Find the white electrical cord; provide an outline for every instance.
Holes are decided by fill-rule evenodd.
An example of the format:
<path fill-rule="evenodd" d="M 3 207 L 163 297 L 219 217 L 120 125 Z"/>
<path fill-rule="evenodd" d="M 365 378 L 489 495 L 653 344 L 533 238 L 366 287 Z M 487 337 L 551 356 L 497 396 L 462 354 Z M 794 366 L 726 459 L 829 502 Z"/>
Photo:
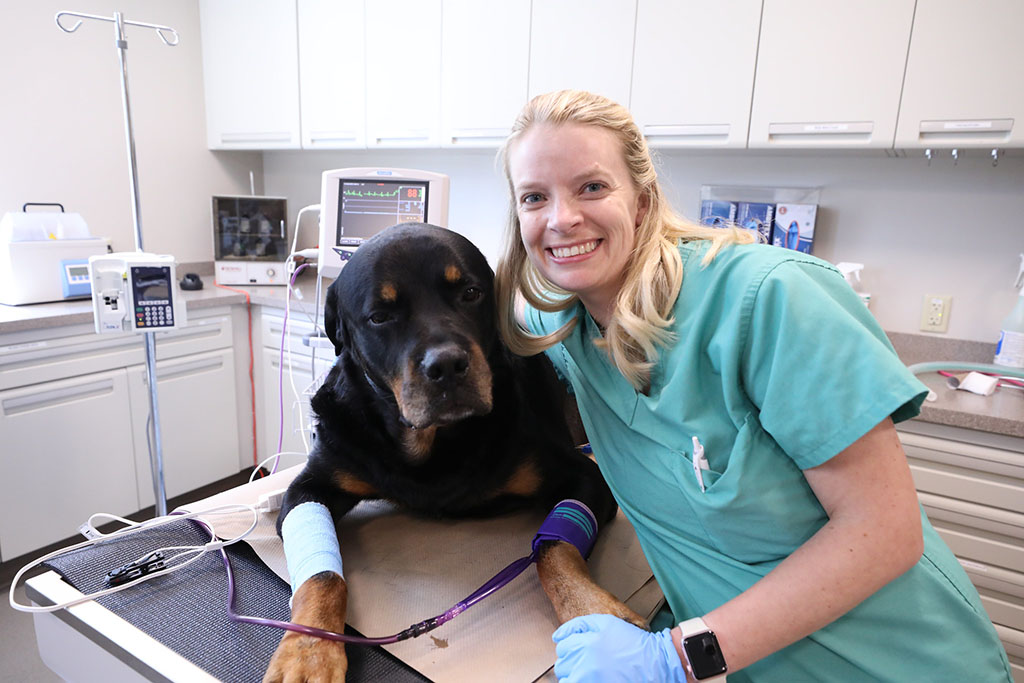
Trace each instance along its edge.
<path fill-rule="evenodd" d="M 140 583 L 181 569 L 195 562 L 208 552 L 216 551 L 242 540 L 252 532 L 259 522 L 260 510 L 256 506 L 240 504 L 229 504 L 198 512 L 160 517 L 138 523 L 107 513 L 95 513 L 83 526 L 83 533 L 93 536 L 81 543 L 55 551 L 37 559 L 22 568 L 14 577 L 9 594 L 9 603 L 12 608 L 22 612 L 37 613 L 51 612 L 76 605 L 132 587 Z M 211 533 L 211 541 L 202 546 L 185 546 L 167 547 L 145 553 L 136 562 L 140 561 L 154 552 L 182 550 L 164 561 L 168 563 L 180 557 L 194 553 L 195 556 L 180 563 L 142 576 L 128 583 L 92 593 L 61 604 L 46 606 L 24 605 L 15 601 L 15 590 L 21 578 L 27 571 L 40 564 L 59 555 L 142 531 L 202 516 L 224 514 L 228 512 L 247 511 L 253 514 L 253 522 L 245 532 L 234 538 L 219 540 Z M 92 521 L 99 517 L 121 522 L 129 526 L 105 535 L 96 529 Z"/>
<path fill-rule="evenodd" d="M 313 204 L 301 208 L 296 217 L 292 246 L 287 261 L 287 290 L 285 305 L 285 328 L 283 332 L 286 342 L 287 357 L 289 366 L 289 380 L 294 400 L 293 405 L 298 404 L 300 411 L 300 417 L 299 434 L 307 455 L 310 450 L 309 438 L 307 438 L 306 417 L 301 397 L 295 382 L 291 338 L 287 333 L 287 327 L 290 320 L 290 294 L 295 293 L 297 298 L 302 299 L 300 291 L 292 286 L 292 274 L 294 270 L 294 258 L 299 255 L 296 251 L 297 241 L 302 216 L 306 211 L 320 210 L 320 204 Z M 305 317 L 313 324 L 314 334 L 317 334 L 317 316 L 311 317 L 306 309 L 301 307 Z M 316 257 L 318 251 L 306 249 L 301 252 L 302 257 L 310 260 Z M 283 395 L 279 393 L 279 402 L 283 403 L 284 399 Z M 320 302 L 313 302 L 316 307 Z M 319 291 L 319 279 L 317 283 Z"/>
<path fill-rule="evenodd" d="M 278 464 L 281 456 L 288 455 L 293 455 L 308 458 L 308 453 L 285 451 L 283 451 L 270 456 L 262 461 L 255 467 L 250 475 L 249 482 L 247 483 L 252 483 L 263 466 L 272 460 L 275 461 L 272 469 L 276 470 Z"/>

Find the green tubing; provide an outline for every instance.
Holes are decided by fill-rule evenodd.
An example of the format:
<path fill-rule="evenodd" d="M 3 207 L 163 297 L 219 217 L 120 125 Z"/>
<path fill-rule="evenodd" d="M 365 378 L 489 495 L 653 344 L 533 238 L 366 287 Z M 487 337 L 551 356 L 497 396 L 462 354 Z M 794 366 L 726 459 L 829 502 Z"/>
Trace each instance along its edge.
<path fill-rule="evenodd" d="M 948 361 L 932 362 L 918 363 L 907 367 L 915 375 L 928 372 L 949 371 L 972 371 L 995 374 L 1024 380 L 1024 369 L 991 364 L 972 363 Z"/>

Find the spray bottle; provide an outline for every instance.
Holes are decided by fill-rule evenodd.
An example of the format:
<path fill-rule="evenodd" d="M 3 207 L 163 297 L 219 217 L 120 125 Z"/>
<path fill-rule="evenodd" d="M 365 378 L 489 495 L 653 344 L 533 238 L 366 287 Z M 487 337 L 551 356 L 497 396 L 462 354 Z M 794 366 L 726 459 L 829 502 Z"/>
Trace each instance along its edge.
<path fill-rule="evenodd" d="M 1019 291 L 1019 295 L 1015 306 L 1002 323 L 999 341 L 998 340 L 994 364 L 1018 368 L 1024 368 L 1024 253 L 1021 253 L 1021 266 L 1015 284 Z"/>
<path fill-rule="evenodd" d="M 870 293 L 862 291 L 860 279 L 860 271 L 864 269 L 864 264 L 847 262 L 842 262 L 837 264 L 837 268 L 862 300 L 866 306 L 870 307 L 870 303 L 871 297 Z"/>

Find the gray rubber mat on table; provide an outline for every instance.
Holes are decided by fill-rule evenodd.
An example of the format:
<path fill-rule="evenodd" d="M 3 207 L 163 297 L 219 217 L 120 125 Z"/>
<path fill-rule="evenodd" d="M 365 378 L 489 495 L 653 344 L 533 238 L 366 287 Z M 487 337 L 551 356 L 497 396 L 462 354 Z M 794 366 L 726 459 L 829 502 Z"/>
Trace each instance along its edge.
<path fill-rule="evenodd" d="M 220 553 L 212 552 L 185 568 L 164 577 L 149 580 L 117 593 L 97 599 L 100 604 L 220 680 L 232 683 L 260 681 L 283 633 L 276 628 L 232 622 L 226 613 L 227 591 L 226 571 Z M 69 553 L 44 563 L 85 595 L 106 588 L 104 579 L 107 572 L 163 546 L 200 545 L 211 539 L 196 523 L 184 520 L 179 523 L 140 532 L 113 543 L 103 543 Z M 267 568 L 245 543 L 238 543 L 227 548 L 235 578 L 235 613 L 287 621 L 289 615 L 290 587 Z M 346 645 L 349 667 L 347 681 L 425 682 L 425 678 L 379 647 Z M 169 558 L 175 551 L 164 553 Z"/>

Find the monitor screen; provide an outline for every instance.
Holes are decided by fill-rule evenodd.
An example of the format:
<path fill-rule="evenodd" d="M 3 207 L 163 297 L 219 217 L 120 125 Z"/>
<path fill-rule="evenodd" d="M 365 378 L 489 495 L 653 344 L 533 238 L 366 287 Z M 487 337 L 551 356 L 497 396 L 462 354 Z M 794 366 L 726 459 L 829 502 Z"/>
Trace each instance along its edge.
<path fill-rule="evenodd" d="M 361 243 L 390 227 L 400 223 L 421 222 L 447 228 L 449 193 L 449 179 L 446 175 L 425 170 L 373 167 L 355 167 L 325 171 L 322 175 L 317 269 L 322 277 L 334 278 L 340 273 L 348 259 L 352 257 Z"/>
<path fill-rule="evenodd" d="M 406 222 L 427 222 L 429 194 L 427 181 L 391 180 L 341 179 L 340 184 L 336 244 L 342 244 L 342 238 L 353 238 L 368 239 L 387 227 Z"/>

